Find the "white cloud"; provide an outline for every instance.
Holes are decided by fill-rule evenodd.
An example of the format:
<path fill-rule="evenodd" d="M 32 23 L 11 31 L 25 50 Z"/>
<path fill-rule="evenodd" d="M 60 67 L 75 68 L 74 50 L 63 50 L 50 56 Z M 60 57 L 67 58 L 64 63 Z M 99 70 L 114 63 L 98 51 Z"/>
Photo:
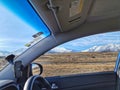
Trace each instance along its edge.
<path fill-rule="evenodd" d="M 119 34 L 120 36 L 120 31 L 116 32 L 105 33 L 93 35 L 86 37 L 85 37 L 71 41 L 72 42 L 68 42 L 69 45 L 70 43 L 70 45 L 75 47 L 76 46 L 83 46 L 90 45 L 94 45 L 98 44 L 96 45 L 101 44 L 99 45 L 104 44 L 116 43 L 120 43 L 120 38 Z M 66 44 L 67 46 L 67 43 Z"/>
<path fill-rule="evenodd" d="M 38 32 L 39 31 L 37 31 L 32 27 L 22 20 L 16 15 L 11 12 L 7 9 L 1 5 L 0 8 L 0 13 L 1 11 L 0 18 L 0 30 L 1 28 L 0 33 L 0 50 L 11 51 L 16 50 L 16 49 L 24 47 L 24 43 L 25 44 L 32 40 L 33 39 L 32 36 L 34 34 Z"/>

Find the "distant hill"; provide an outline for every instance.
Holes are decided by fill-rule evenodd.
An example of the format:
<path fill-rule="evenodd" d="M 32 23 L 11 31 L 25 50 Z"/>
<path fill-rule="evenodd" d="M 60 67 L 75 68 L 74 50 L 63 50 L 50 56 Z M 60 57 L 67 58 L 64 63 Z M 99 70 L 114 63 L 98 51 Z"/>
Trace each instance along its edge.
<path fill-rule="evenodd" d="M 65 53 L 74 52 L 71 50 L 67 49 L 63 47 L 57 47 L 55 48 L 54 48 L 47 52 L 48 53 Z"/>
<path fill-rule="evenodd" d="M 88 49 L 81 51 L 82 52 L 120 52 L 120 44 L 107 44 L 109 45 L 98 46 L 94 46 Z M 66 53 L 75 52 L 79 52 L 77 51 L 72 50 L 62 47 L 58 47 L 54 48 L 47 52 L 48 53 Z M 26 49 L 27 48 L 23 48 L 19 49 L 15 51 L 11 52 L 5 51 L 0 51 L 0 56 L 6 56 L 10 54 L 13 54 L 18 55 L 25 51 Z"/>
<path fill-rule="evenodd" d="M 0 57 L 6 56 L 12 54 L 18 55 L 25 51 L 26 49 L 27 48 L 22 48 L 20 49 L 19 49 L 15 51 L 11 52 L 7 51 L 0 51 Z"/>
<path fill-rule="evenodd" d="M 6 51 L 0 51 L 0 56 L 3 57 L 1 56 L 6 56 L 10 54 L 10 52 Z"/>
<path fill-rule="evenodd" d="M 94 46 L 86 50 L 81 51 L 84 52 L 120 52 L 120 44 L 107 44 L 109 45 L 98 46 Z"/>
<path fill-rule="evenodd" d="M 21 48 L 17 50 L 12 52 L 12 54 L 18 55 L 25 51 L 27 49 L 25 48 Z"/>

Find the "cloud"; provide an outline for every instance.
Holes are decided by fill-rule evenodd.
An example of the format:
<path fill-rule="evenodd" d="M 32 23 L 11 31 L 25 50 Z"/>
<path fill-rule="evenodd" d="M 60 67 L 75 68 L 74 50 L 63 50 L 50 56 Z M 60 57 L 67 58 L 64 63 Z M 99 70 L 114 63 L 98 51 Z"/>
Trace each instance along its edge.
<path fill-rule="evenodd" d="M 111 44 L 111 43 L 114 44 L 120 44 L 120 38 L 119 34 L 120 36 L 120 31 L 116 31 L 118 32 L 114 32 L 104 33 L 98 34 L 85 37 L 76 39 L 69 42 L 65 43 L 59 46 L 62 47 L 72 50 L 79 51 L 80 51 L 90 48 L 90 47 L 102 45 Z"/>
<path fill-rule="evenodd" d="M 55 47 L 57 48 L 53 48 L 50 52 L 63 53 L 73 52 L 72 51 L 72 50 L 67 49 L 63 47 Z"/>
<path fill-rule="evenodd" d="M 1 24 L 0 29 L 1 29 L 0 32 L 0 49 L 9 50 L 13 51 L 11 50 L 15 49 L 14 50 L 19 48 L 23 46 L 24 46 L 25 41 L 26 43 L 30 41 L 31 41 L 32 37 L 33 34 L 37 33 L 34 28 L 28 25 L 23 21 L 16 16 L 8 10 L 6 9 L 1 6 L 0 7 L 0 13 L 1 11 L 0 18 L 0 26 Z M 86 37 L 85 37 L 78 39 L 72 41 L 64 44 L 51 50 L 51 51 L 60 52 L 71 52 L 73 50 L 78 50 L 78 51 L 89 48 L 90 47 L 97 45 L 103 45 L 111 43 L 118 44 L 120 43 L 120 31 L 118 32 L 114 32 L 99 34 Z"/>
<path fill-rule="evenodd" d="M 0 50 L 11 51 L 24 47 L 24 45 L 33 39 L 32 36 L 34 34 L 38 32 L 39 31 L 37 31 L 32 27 L 23 21 L 14 14 L 10 12 L 10 11 L 5 8 L 1 6 L 0 7 L 0 13 L 1 11 L 0 18 L 0 30 L 1 28 L 0 33 Z"/>
<path fill-rule="evenodd" d="M 66 43 L 66 45 L 69 44 L 72 46 L 83 46 L 90 45 L 99 44 L 103 44 L 116 43 L 120 43 L 120 38 L 119 34 L 120 36 L 120 31 L 116 32 L 114 32 L 106 33 L 98 34 L 89 36 L 74 40 L 70 42 Z"/>

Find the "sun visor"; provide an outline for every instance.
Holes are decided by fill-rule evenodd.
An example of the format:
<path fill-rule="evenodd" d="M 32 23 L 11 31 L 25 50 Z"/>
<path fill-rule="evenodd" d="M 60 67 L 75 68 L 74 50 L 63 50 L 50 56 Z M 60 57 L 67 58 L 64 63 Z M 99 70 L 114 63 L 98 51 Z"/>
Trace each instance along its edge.
<path fill-rule="evenodd" d="M 52 10 L 55 17 L 60 28 L 62 32 L 70 30 L 76 27 L 84 22 L 87 16 L 87 14 L 89 10 L 89 8 L 91 4 L 92 0 L 49 0 L 49 4 L 51 8 L 52 6 Z"/>
<path fill-rule="evenodd" d="M 87 16 L 87 14 L 91 5 L 92 1 L 93 0 L 47 0 L 49 1 L 48 5 L 48 9 L 49 7 L 52 11 L 55 17 L 59 27 L 62 32 L 70 30 L 78 26 L 84 22 Z"/>
<path fill-rule="evenodd" d="M 93 0 L 45 0 L 47 1 L 46 6 L 47 7 L 49 11 L 51 11 L 54 17 L 61 32 L 63 32 L 73 29 L 81 24 L 85 21 L 89 10 Z M 42 0 L 29 0 L 33 5 L 34 3 L 33 7 L 37 8 L 36 7 L 35 1 L 36 3 L 38 2 L 42 2 Z M 39 12 L 39 9 L 36 10 Z"/>

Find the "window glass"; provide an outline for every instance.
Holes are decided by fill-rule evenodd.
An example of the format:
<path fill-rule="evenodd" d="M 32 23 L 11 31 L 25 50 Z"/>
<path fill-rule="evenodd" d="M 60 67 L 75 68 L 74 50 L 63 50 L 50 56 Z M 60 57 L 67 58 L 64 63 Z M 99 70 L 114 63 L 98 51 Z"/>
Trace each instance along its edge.
<path fill-rule="evenodd" d="M 44 55 L 38 58 L 35 62 L 41 63 L 43 65 L 44 69 L 43 77 L 44 76 L 56 76 L 76 74 L 87 73 L 97 72 L 108 71 L 113 71 L 115 66 L 115 64 L 117 57 L 118 53 L 120 50 L 120 32 L 108 32 L 110 33 L 105 33 L 89 36 L 81 38 L 68 42 L 56 47 L 49 51 Z"/>
<path fill-rule="evenodd" d="M 38 14 L 35 12 L 31 5 L 32 4 L 29 4 L 28 0 L 0 0 L 0 71 L 5 65 L 6 67 L 7 63 L 5 60 L 5 57 L 11 54 L 13 54 L 17 56 L 19 55 L 27 49 L 33 45 L 49 35 L 50 35 L 50 33 L 49 29 Z"/>

